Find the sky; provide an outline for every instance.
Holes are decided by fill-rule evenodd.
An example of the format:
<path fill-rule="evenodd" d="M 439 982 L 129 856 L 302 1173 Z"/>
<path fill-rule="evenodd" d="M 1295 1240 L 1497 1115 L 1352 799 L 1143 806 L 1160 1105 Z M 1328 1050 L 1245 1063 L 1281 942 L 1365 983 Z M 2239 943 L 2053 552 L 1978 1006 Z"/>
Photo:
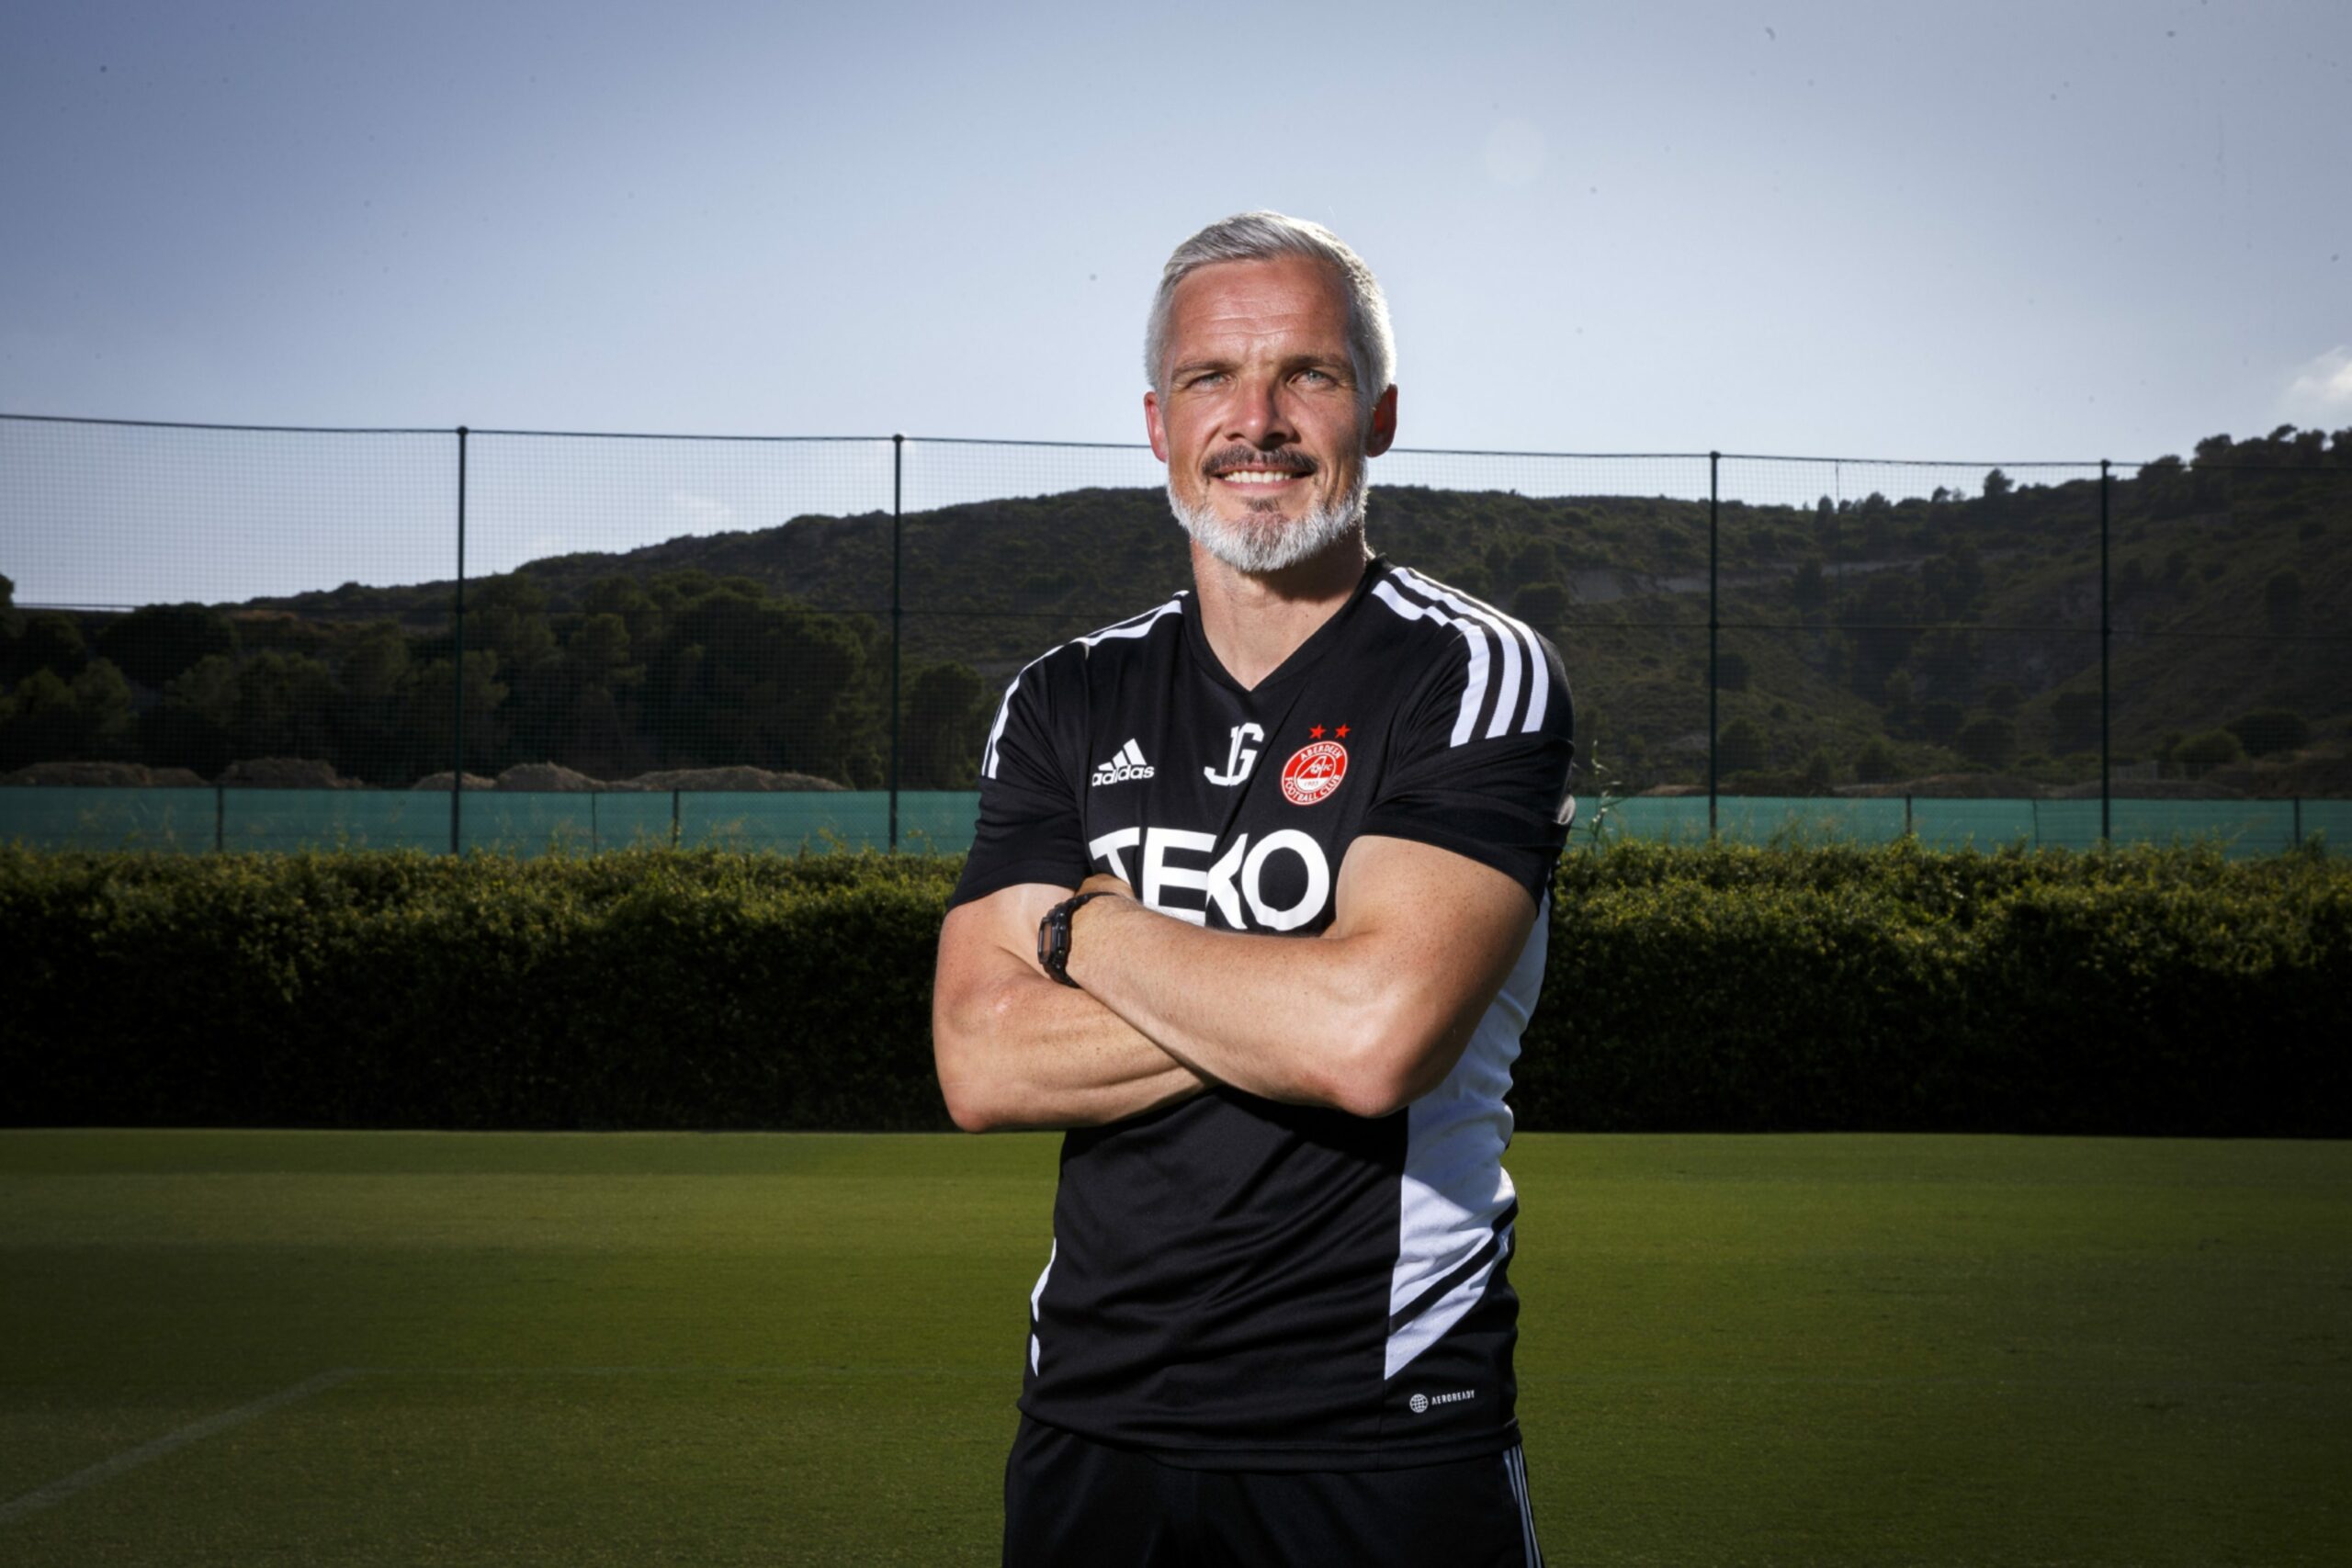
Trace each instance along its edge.
<path fill-rule="evenodd" d="M 1087 6 L 251 4 L 17 0 L 0 19 L 0 412 L 227 423 L 1140 441 L 1140 325 L 1161 261 L 1194 228 L 1235 210 L 1268 206 L 1330 224 L 1380 275 L 1396 323 L 1402 446 L 1582 452 L 1746 452 L 1964 460 L 2143 458 L 2279 425 L 2352 427 L 2352 7 L 2338 0 L 2040 0 L 2040 4 L 1275 5 L 1245 14 Z"/>

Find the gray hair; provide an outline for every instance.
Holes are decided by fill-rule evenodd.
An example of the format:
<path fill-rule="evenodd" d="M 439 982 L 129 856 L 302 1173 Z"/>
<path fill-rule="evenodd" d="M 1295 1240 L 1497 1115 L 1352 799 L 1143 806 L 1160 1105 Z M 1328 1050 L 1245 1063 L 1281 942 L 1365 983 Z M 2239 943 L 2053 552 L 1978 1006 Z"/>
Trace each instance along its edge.
<path fill-rule="evenodd" d="M 1144 362 L 1149 386 L 1165 395 L 1170 319 L 1175 288 L 1193 272 L 1221 262 L 1270 260 L 1287 255 L 1306 255 L 1333 268 L 1347 298 L 1349 350 L 1359 384 L 1359 400 L 1366 409 L 1394 383 L 1395 344 L 1385 297 L 1370 267 L 1325 226 L 1269 210 L 1240 213 L 1207 226 L 1180 245 L 1168 260 L 1148 319 Z"/>

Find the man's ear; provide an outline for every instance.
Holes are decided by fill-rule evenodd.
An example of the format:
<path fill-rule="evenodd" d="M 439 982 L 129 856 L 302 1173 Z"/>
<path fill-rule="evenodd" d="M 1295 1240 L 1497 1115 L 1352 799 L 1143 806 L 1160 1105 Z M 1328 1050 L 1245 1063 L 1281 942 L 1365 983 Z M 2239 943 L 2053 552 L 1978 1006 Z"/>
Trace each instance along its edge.
<path fill-rule="evenodd" d="M 1394 444 L 1397 424 L 1397 389 L 1393 383 L 1376 400 L 1372 412 L 1371 423 L 1365 445 L 1366 455 L 1373 457 L 1382 455 Z"/>
<path fill-rule="evenodd" d="M 1148 440 L 1155 457 L 1164 464 L 1168 461 L 1169 448 L 1164 423 L 1156 390 L 1148 390 L 1144 396 L 1144 409 Z"/>

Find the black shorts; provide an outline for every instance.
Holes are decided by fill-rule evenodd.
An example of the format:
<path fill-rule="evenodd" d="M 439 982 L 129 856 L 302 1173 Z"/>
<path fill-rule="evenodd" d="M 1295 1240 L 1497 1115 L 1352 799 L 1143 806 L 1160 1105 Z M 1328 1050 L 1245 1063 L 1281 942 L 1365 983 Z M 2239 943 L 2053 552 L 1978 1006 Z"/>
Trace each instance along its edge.
<path fill-rule="evenodd" d="M 1239 1472 L 1181 1468 L 1136 1451 L 1111 1447 L 1023 1417 L 1008 1462 L 1003 1563 L 1009 1568 L 1541 1568 L 1521 1450 L 1412 1468 L 1361 1472 Z"/>

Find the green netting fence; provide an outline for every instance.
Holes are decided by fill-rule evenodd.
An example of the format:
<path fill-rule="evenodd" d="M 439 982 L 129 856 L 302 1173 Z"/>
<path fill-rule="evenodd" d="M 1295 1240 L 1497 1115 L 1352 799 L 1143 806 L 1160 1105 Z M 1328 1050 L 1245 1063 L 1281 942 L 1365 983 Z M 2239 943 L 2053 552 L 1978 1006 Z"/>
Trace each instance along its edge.
<path fill-rule="evenodd" d="M 0 840 L 54 850 L 261 851 L 447 850 L 449 816 L 446 796 L 435 792 L 28 786 L 0 790 Z M 461 848 L 526 856 L 664 845 L 794 852 L 888 848 L 893 807 L 888 791 L 748 792 L 673 790 L 654 792 L 469 792 Z M 1753 844 L 1879 843 L 1911 835 L 1931 849 L 2096 848 L 2102 837 L 2098 800 L 1796 797 L 1719 797 L 1713 831 L 1724 840 Z M 2279 853 L 2312 842 L 2352 844 L 2352 801 L 2299 799 L 2232 802 L 2122 800 L 2111 803 L 2113 842 L 2211 843 L 2233 858 Z M 1690 795 L 1611 800 L 1580 796 L 1575 840 L 1706 841 L 1710 833 L 1708 798 Z M 897 845 L 901 852 L 959 854 L 970 848 L 978 795 L 965 791 L 910 791 L 897 796 Z"/>

